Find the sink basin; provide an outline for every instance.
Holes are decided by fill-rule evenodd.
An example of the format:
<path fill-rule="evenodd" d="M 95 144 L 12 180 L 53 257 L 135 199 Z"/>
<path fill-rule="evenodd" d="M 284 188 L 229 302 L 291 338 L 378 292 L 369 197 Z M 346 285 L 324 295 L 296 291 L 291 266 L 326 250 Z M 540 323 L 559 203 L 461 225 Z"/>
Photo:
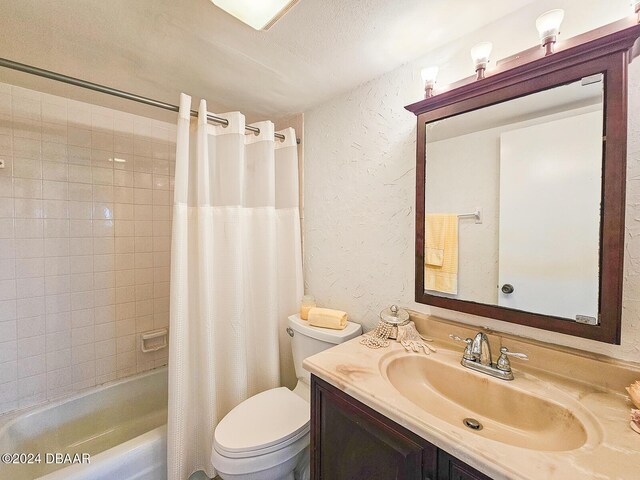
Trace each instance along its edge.
<path fill-rule="evenodd" d="M 545 398 L 545 387 L 538 387 L 539 392 L 532 393 L 513 384 L 465 368 L 449 357 L 439 353 L 431 356 L 402 354 L 382 364 L 382 373 L 399 393 L 418 407 L 432 415 L 461 428 L 469 428 L 462 423 L 465 418 L 473 418 L 483 426 L 481 430 L 468 430 L 486 438 L 514 446 L 543 451 L 567 451 L 579 448 L 587 442 L 587 433 L 583 424 L 569 408 Z"/>

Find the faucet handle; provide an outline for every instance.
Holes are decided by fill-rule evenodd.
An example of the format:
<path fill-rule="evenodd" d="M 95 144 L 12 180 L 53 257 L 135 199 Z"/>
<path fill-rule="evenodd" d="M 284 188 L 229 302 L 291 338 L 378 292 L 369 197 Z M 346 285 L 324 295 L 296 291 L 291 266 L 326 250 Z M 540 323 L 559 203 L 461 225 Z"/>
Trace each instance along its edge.
<path fill-rule="evenodd" d="M 454 340 L 457 341 L 466 343 L 466 346 L 463 354 L 463 358 L 469 360 L 474 360 L 474 356 L 471 352 L 473 341 L 471 338 L 467 338 L 463 340 L 462 338 L 454 334 L 449 334 L 449 337 Z"/>
<path fill-rule="evenodd" d="M 496 363 L 496 368 L 502 371 L 507 372 L 511 372 L 511 367 L 510 362 L 508 357 L 512 357 L 517 358 L 523 360 L 528 360 L 529 356 L 523 353 L 509 352 L 507 347 L 501 347 L 500 350 L 501 355 L 499 357 Z"/>
<path fill-rule="evenodd" d="M 528 355 L 527 355 L 523 353 L 509 352 L 508 348 L 506 347 L 502 347 L 500 348 L 501 356 L 503 355 L 521 359 L 523 360 L 527 360 L 529 359 Z"/>

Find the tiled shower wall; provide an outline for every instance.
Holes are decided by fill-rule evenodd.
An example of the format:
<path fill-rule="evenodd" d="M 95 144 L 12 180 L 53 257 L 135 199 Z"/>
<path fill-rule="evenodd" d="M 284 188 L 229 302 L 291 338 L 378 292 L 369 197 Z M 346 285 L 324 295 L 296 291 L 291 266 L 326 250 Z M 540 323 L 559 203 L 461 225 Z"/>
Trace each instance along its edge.
<path fill-rule="evenodd" d="M 169 326 L 169 272 L 172 198 L 175 152 L 175 127 L 171 124 L 0 83 L 0 160 L 5 164 L 0 170 L 0 413 L 27 406 L 166 364 L 167 349 L 145 354 L 140 351 L 140 332 Z"/>

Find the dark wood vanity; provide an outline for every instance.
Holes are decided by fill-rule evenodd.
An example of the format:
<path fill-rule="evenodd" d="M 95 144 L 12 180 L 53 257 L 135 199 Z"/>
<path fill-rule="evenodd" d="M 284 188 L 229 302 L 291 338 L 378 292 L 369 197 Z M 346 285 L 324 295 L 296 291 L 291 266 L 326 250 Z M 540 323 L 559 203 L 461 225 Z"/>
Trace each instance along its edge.
<path fill-rule="evenodd" d="M 311 480 L 486 480 L 490 478 L 377 412 L 319 378 L 312 375 L 311 417 Z"/>

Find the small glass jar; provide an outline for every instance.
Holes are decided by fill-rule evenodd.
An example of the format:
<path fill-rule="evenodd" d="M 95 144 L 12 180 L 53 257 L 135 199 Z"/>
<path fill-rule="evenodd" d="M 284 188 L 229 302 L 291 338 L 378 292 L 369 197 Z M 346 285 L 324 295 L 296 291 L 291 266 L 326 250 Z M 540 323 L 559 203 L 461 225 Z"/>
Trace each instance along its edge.
<path fill-rule="evenodd" d="M 301 302 L 300 313 L 300 318 L 303 320 L 308 320 L 308 314 L 310 309 L 316 307 L 316 303 L 315 298 L 311 295 L 304 295 Z"/>

